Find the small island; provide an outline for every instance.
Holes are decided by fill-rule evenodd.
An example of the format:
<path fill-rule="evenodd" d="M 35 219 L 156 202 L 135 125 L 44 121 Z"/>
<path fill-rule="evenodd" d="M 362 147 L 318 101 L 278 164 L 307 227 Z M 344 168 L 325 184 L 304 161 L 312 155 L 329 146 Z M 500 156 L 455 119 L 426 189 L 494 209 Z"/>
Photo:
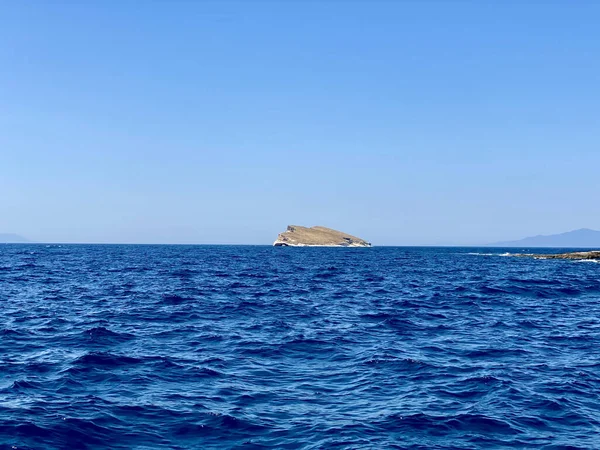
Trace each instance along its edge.
<path fill-rule="evenodd" d="M 370 243 L 357 237 L 342 232 L 321 226 L 307 227 L 293 225 L 289 225 L 286 231 L 279 234 L 273 246 L 280 247 L 306 247 L 310 246 L 323 247 L 371 247 Z"/>

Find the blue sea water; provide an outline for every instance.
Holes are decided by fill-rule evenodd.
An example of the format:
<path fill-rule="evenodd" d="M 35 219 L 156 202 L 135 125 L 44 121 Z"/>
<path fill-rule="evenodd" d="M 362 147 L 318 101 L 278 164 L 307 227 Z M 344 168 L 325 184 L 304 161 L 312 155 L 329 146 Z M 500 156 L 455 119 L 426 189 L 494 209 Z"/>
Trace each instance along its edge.
<path fill-rule="evenodd" d="M 429 248 L 285 248 L 238 246 L 2 245 L 0 256 L 0 449 L 198 448 L 285 449 L 353 448 L 446 449 L 534 448 L 553 449 L 600 449 L 600 263 L 502 257 L 503 249 Z"/>

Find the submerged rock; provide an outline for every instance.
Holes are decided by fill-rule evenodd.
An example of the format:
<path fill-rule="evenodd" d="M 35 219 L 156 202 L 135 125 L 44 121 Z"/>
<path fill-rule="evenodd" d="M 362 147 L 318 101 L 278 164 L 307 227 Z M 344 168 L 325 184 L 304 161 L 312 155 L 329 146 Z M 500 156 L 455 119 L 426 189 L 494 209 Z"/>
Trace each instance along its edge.
<path fill-rule="evenodd" d="M 294 225 L 290 225 L 285 232 L 279 234 L 277 239 L 273 245 L 276 246 L 299 246 L 297 247 L 312 246 L 343 247 L 371 247 L 370 243 L 362 239 L 345 233 L 321 226 L 307 227 L 298 226 Z"/>
<path fill-rule="evenodd" d="M 577 252 L 554 254 L 517 254 L 511 255 L 518 257 L 532 257 L 538 259 L 558 259 L 581 260 L 600 260 L 600 250 L 595 251 Z"/>

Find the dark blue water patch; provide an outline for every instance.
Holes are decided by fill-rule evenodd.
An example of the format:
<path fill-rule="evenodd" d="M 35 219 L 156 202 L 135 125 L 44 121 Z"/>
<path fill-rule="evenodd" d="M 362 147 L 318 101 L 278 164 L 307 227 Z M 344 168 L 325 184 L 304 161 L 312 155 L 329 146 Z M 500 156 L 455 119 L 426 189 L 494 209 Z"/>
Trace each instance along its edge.
<path fill-rule="evenodd" d="M 161 303 L 168 305 L 177 305 L 194 301 L 194 298 L 190 297 L 183 296 L 175 294 L 164 294 L 161 299 Z"/>
<path fill-rule="evenodd" d="M 125 342 L 131 339 L 134 339 L 135 336 L 129 333 L 121 333 L 112 331 L 102 326 L 101 326 L 88 329 L 82 332 L 82 336 L 86 342 L 105 345 Z"/>
<path fill-rule="evenodd" d="M 306 249 L 230 246 L 82 246 L 0 245 L 0 449 L 197 448 L 396 448 L 401 449 L 600 448 L 600 358 L 600 265 L 563 261 L 514 259 L 499 256 L 508 250 L 438 249 L 432 248 Z"/>
<path fill-rule="evenodd" d="M 100 352 L 89 352 L 77 358 L 73 361 L 73 366 L 78 367 L 109 368 L 114 367 L 137 364 L 141 362 L 140 358 L 135 358 L 124 355 L 120 355 Z"/>

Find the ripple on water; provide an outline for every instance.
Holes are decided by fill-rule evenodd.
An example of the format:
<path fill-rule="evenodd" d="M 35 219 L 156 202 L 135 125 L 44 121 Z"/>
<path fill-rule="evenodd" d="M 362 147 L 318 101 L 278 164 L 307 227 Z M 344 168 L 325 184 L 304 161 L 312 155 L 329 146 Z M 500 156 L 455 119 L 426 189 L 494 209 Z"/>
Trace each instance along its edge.
<path fill-rule="evenodd" d="M 409 248 L 339 249 L 275 249 L 270 247 L 152 246 L 69 246 L 9 245 L 0 247 L 0 338 L 0 449 L 75 448 L 413 448 L 417 449 L 512 448 L 600 448 L 600 364 L 595 356 L 600 345 L 600 265 L 498 258 L 506 249 L 497 249 L 487 256 L 471 249 Z"/>

